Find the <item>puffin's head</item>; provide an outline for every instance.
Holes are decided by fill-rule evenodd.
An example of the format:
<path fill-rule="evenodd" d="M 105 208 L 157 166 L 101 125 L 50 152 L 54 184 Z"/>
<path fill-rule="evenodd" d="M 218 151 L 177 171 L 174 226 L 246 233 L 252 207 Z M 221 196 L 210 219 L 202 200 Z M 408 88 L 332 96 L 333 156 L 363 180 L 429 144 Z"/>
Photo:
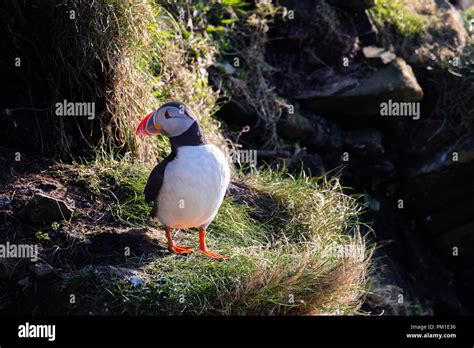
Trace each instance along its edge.
<path fill-rule="evenodd" d="M 163 134 L 171 138 L 181 135 L 191 127 L 197 120 L 193 113 L 185 104 L 178 102 L 170 102 L 163 105 L 155 111 L 147 115 L 139 124 L 136 131 L 136 135 L 150 136 Z"/>

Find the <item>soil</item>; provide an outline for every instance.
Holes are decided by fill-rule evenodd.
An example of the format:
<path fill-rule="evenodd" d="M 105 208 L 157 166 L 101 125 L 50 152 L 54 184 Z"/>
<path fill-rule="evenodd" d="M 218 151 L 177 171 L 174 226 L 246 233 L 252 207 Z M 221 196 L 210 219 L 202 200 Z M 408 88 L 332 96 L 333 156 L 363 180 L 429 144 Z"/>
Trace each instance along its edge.
<path fill-rule="evenodd" d="M 21 161 L 15 161 L 15 153 L 0 148 L 0 167 L 7 169 L 0 171 L 0 198 L 4 199 L 4 205 L 0 207 L 0 243 L 39 244 L 39 263 L 44 263 L 52 267 L 52 272 L 42 279 L 38 279 L 31 267 L 33 262 L 29 260 L 8 259 L 4 264 L 0 264 L 0 312 L 4 314 L 56 314 L 70 312 L 70 308 L 65 308 L 65 295 L 62 291 L 63 275 L 88 267 L 119 266 L 129 262 L 130 257 L 139 256 L 143 265 L 150 256 L 163 256 L 169 253 L 165 246 L 163 234 L 154 229 L 131 228 L 115 221 L 109 208 L 110 201 L 105 197 L 94 194 L 82 183 L 78 174 L 72 165 L 54 163 L 47 159 L 28 154 L 22 154 Z M 30 226 L 21 219 L 22 210 L 35 193 L 43 193 L 65 201 L 75 210 L 70 223 L 47 226 Z M 39 231 L 47 234 L 49 239 L 40 239 L 36 236 Z M 125 248 L 129 248 L 131 256 L 125 256 Z"/>

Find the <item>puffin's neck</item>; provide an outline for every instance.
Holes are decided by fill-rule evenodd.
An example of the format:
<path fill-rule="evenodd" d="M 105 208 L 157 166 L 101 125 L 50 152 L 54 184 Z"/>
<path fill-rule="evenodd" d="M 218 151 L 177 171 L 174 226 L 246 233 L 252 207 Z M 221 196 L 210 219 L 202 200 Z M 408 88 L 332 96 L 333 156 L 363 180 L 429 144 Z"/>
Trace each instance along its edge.
<path fill-rule="evenodd" d="M 207 140 L 203 134 L 201 128 L 197 122 L 194 122 L 189 129 L 180 135 L 170 138 L 171 146 L 172 148 L 172 152 L 176 152 L 179 146 L 197 146 L 207 144 Z"/>

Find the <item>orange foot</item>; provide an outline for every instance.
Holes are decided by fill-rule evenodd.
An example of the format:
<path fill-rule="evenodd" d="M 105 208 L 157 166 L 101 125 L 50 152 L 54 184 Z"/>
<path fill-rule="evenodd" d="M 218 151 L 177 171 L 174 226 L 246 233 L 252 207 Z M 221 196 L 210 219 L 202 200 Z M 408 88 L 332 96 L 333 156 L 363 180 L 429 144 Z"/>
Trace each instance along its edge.
<path fill-rule="evenodd" d="M 222 260 L 226 260 L 230 258 L 227 256 L 223 256 L 219 254 L 207 251 L 201 250 L 200 248 L 199 252 L 206 256 L 207 256 L 213 259 Z"/>
<path fill-rule="evenodd" d="M 172 253 L 177 254 L 186 254 L 193 253 L 194 251 L 192 248 L 180 245 L 174 245 L 169 247 L 169 251 Z"/>

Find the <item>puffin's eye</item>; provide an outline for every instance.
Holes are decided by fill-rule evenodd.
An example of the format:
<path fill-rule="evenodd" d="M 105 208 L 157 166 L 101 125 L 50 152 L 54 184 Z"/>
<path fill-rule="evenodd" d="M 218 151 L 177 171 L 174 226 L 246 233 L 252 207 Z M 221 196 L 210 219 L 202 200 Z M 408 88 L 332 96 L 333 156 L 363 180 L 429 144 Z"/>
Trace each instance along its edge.
<path fill-rule="evenodd" d="M 168 111 L 166 110 L 164 115 L 166 119 L 168 119 L 172 117 Z"/>

